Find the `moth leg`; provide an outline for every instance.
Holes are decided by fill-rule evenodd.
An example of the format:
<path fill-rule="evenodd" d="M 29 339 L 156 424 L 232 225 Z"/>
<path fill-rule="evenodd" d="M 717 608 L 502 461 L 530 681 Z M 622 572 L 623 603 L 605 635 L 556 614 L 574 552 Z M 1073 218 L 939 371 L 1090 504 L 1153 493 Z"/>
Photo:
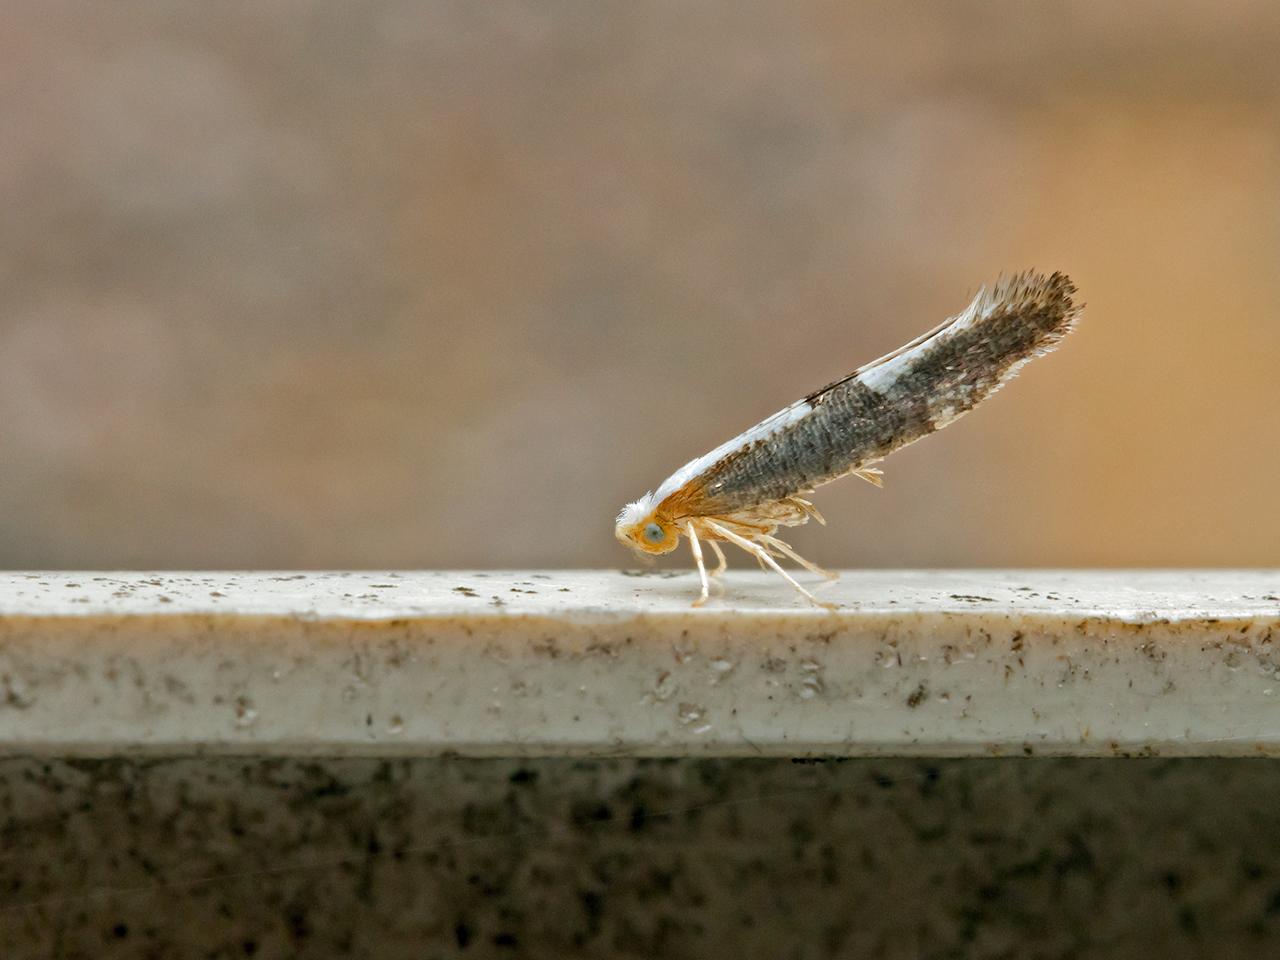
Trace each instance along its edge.
<path fill-rule="evenodd" d="M 800 506 L 807 516 L 812 518 L 821 525 L 826 526 L 826 520 L 810 500 L 799 497 L 792 497 L 791 500 Z"/>
<path fill-rule="evenodd" d="M 798 555 L 789 545 L 777 538 L 770 536 L 763 541 L 773 547 L 809 571 L 830 580 L 838 580 L 839 574 L 827 570 Z"/>
<path fill-rule="evenodd" d="M 706 520 L 707 525 L 724 537 L 755 556 L 761 563 L 766 564 L 785 579 L 800 593 L 815 605 L 827 609 L 835 609 L 837 605 L 819 600 L 787 573 L 764 547 L 741 536 L 714 521 Z"/>
<path fill-rule="evenodd" d="M 756 561 L 759 569 L 766 572 L 770 569 L 766 565 L 759 552 L 755 550 L 749 550 L 751 554 Z M 767 547 L 761 547 L 767 553 L 773 552 Z M 753 528 L 753 533 L 759 533 L 759 529 Z M 727 561 L 724 561 L 725 566 L 727 569 Z M 715 544 L 715 541 L 709 541 L 709 543 Z"/>
<path fill-rule="evenodd" d="M 718 564 L 716 568 L 709 573 L 711 577 L 716 578 L 724 574 L 727 569 L 727 558 L 716 540 L 711 540 L 707 541 L 718 559 Z"/>
<path fill-rule="evenodd" d="M 686 526 L 686 532 L 689 537 L 691 548 L 699 573 L 701 585 L 700 597 L 694 601 L 694 606 L 700 606 L 707 602 L 709 595 L 709 586 L 708 573 L 706 569 L 700 544 L 691 521 Z"/>

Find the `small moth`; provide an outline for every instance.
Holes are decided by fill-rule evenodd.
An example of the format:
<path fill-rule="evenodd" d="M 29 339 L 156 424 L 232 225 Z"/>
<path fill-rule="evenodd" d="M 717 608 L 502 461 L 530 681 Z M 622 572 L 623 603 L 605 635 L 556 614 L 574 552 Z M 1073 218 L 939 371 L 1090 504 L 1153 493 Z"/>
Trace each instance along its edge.
<path fill-rule="evenodd" d="M 1073 328 L 1081 308 L 1072 300 L 1076 288 L 1065 274 L 1042 275 L 1026 271 L 981 290 L 965 310 L 902 347 L 794 403 L 676 471 L 654 491 L 625 506 L 616 520 L 615 535 L 624 545 L 647 554 L 665 554 L 677 548 L 681 535 L 688 536 L 702 586 L 695 607 L 709 599 L 709 578 L 723 573 L 727 565 L 720 542 L 733 543 L 779 574 L 812 603 L 828 608 L 781 567 L 778 558 L 788 558 L 811 572 L 834 580 L 834 576 L 803 558 L 775 535 L 778 527 L 804 524 L 811 518 L 826 523 L 806 495 L 825 483 L 852 474 L 880 487 L 882 480 L 876 464 L 889 454 L 953 422 L 1002 387 L 1027 361 L 1050 351 Z M 708 575 L 700 542 L 707 541 L 719 562 Z"/>

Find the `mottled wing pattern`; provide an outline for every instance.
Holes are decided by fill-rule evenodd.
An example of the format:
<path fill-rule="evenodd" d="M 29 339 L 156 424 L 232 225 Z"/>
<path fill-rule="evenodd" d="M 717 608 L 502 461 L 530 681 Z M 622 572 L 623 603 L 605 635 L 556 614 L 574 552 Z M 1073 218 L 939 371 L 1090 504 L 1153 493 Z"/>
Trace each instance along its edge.
<path fill-rule="evenodd" d="M 794 496 L 860 469 L 954 421 L 1009 381 L 1023 363 L 1048 351 L 1072 328 L 1080 308 L 1072 300 L 1076 288 L 1065 275 L 1024 273 L 981 292 L 964 312 L 902 347 L 810 395 L 682 469 L 658 491 L 666 513 L 672 517 L 725 515 Z"/>

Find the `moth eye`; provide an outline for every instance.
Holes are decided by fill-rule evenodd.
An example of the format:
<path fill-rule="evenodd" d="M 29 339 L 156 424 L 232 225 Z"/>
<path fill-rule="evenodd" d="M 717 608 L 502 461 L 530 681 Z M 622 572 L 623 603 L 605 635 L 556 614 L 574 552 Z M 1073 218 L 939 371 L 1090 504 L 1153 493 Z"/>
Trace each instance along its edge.
<path fill-rule="evenodd" d="M 653 544 L 661 543 L 665 538 L 665 532 L 659 524 L 655 523 L 649 523 L 644 529 L 643 534 L 644 538 L 649 542 Z"/>

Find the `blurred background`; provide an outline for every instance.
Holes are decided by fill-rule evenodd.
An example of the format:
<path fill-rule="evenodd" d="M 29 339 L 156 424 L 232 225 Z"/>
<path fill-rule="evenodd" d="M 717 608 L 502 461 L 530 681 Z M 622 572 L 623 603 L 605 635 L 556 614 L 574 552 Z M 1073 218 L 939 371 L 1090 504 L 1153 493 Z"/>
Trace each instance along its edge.
<path fill-rule="evenodd" d="M 364 2 L 46 2 L 6 6 L 0 59 L 0 567 L 458 567 L 635 565 L 611 535 L 615 512 L 681 465 L 783 405 L 934 325 L 1000 272 L 1029 266 L 1070 272 L 1088 305 L 1079 333 L 977 413 L 885 462 L 885 490 L 849 479 L 817 494 L 831 526 L 796 531 L 795 545 L 824 565 L 1280 565 L 1280 5 L 1272 3 L 904 3 Z"/>

